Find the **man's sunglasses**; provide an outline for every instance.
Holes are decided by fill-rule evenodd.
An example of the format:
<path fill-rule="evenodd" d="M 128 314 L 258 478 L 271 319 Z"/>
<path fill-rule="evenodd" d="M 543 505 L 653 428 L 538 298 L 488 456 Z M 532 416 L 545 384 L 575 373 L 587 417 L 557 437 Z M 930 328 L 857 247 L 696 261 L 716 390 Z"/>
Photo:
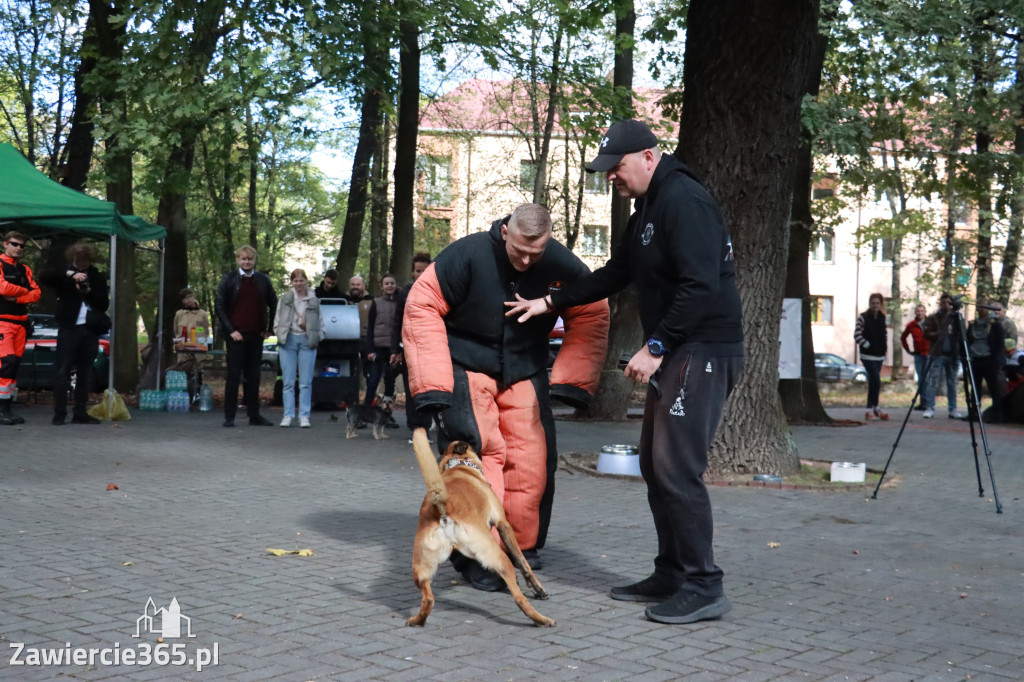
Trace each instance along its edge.
<path fill-rule="evenodd" d="M 24 248 L 25 245 L 26 244 L 8 240 L 10 241 L 6 242 L 8 245 L 19 248 Z"/>

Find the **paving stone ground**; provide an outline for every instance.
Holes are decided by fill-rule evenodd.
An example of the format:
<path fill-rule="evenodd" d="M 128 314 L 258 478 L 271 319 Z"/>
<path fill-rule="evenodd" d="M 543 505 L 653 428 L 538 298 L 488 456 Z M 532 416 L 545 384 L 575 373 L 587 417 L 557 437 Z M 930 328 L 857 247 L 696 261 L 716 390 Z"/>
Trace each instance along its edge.
<path fill-rule="evenodd" d="M 1 679 L 448 680 L 1018 680 L 1024 678 L 1024 429 L 990 425 L 986 431 L 1003 514 L 997 514 L 985 455 L 979 455 L 984 493 L 980 496 L 967 422 L 912 417 L 889 470 L 898 483 L 870 501 L 870 490 L 830 491 L 711 487 L 716 521 L 716 559 L 723 568 L 734 609 L 723 620 L 676 627 L 646 621 L 642 606 L 609 600 L 608 587 L 643 577 L 651 571 L 655 538 L 642 482 L 558 472 L 554 519 L 540 577 L 552 597 L 533 603 L 559 626 L 534 628 L 507 595 L 474 591 L 446 564 L 436 577 L 436 608 L 423 629 L 403 626 L 420 601 L 410 576 L 412 540 L 424 485 L 402 428 L 378 443 L 362 430 L 356 440 L 344 439 L 345 421 L 315 412 L 311 430 L 221 426 L 221 414 L 134 413 L 130 423 L 53 427 L 46 406 L 22 407 L 27 424 L 0 430 L 0 671 Z M 79 664 L 39 666 L 11 665 L 16 643 L 28 649 L 141 649 L 158 645 L 152 632 L 133 636 L 148 599 L 165 608 L 176 597 L 195 637 L 167 638 L 188 659 L 216 646 L 219 661 L 197 673 L 188 666 Z M 792 434 L 803 457 L 885 465 L 903 415 L 886 422 L 840 428 L 795 427 Z M 636 443 L 640 424 L 558 422 L 562 451 L 597 452 L 604 443 Z M 266 548 L 313 549 L 313 556 L 271 556 Z M 856 419 L 862 411 L 836 409 L 832 416 Z"/>

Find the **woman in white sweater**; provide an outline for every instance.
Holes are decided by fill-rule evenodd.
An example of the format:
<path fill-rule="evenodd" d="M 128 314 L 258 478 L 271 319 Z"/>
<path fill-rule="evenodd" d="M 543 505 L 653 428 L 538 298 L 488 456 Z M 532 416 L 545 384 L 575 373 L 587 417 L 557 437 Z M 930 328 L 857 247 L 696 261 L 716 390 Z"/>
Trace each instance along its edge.
<path fill-rule="evenodd" d="M 304 428 L 310 427 L 311 397 L 311 388 L 318 344 L 322 338 L 322 330 L 319 301 L 308 287 L 308 277 L 303 269 L 294 269 L 290 276 L 291 289 L 280 298 L 276 311 L 274 327 L 278 340 L 278 354 L 281 370 L 284 415 L 280 425 L 284 427 L 291 426 L 295 416 L 295 378 L 298 371 L 299 395 L 299 425 Z"/>

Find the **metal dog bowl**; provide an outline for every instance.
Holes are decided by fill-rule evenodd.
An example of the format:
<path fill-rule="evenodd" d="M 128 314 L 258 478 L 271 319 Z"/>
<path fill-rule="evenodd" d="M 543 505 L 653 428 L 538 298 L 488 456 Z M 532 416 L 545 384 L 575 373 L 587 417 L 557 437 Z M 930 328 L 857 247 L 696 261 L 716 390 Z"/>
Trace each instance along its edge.
<path fill-rule="evenodd" d="M 597 471 L 601 473 L 635 476 L 641 476 L 638 451 L 636 446 L 620 444 L 604 445 L 599 455 L 597 466 Z"/>

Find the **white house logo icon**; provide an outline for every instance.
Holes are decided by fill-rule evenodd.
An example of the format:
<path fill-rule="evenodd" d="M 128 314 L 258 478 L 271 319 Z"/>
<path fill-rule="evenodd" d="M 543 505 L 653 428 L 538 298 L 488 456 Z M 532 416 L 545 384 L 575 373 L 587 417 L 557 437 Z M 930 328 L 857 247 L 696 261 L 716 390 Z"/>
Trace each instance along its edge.
<path fill-rule="evenodd" d="M 190 638 L 196 636 L 191 633 L 191 618 L 182 615 L 176 597 L 174 597 L 168 607 L 157 609 L 151 596 L 145 606 L 144 615 L 137 619 L 136 633 L 132 637 L 139 637 L 146 632 L 168 638 L 182 638 L 182 621 L 185 625 L 185 636 Z M 159 626 L 155 623 L 159 619 Z"/>

